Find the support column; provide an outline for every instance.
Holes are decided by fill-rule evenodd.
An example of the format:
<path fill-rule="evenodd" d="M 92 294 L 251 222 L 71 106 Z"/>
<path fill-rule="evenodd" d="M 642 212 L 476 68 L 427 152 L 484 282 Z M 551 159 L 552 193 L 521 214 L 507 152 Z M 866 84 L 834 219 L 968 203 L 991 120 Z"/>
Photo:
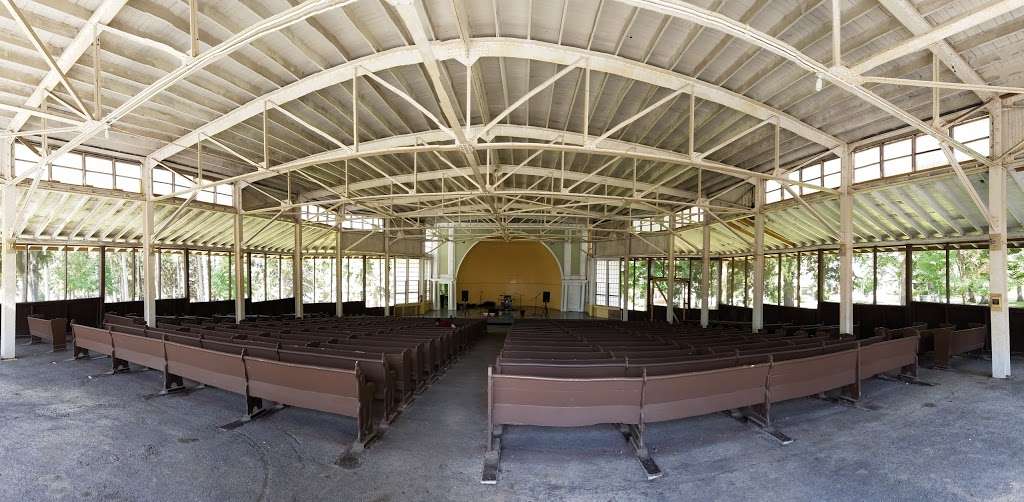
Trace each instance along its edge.
<path fill-rule="evenodd" d="M 755 216 L 754 243 L 753 247 L 754 257 L 751 277 L 752 285 L 752 331 L 757 332 L 764 328 L 763 311 L 764 285 L 764 219 L 763 208 L 765 197 L 765 180 L 757 180 L 755 187 L 754 202 Z"/>
<path fill-rule="evenodd" d="M 675 279 L 676 267 L 674 266 L 675 258 L 675 240 L 676 216 L 674 211 L 669 216 L 669 231 L 667 235 L 666 291 L 666 321 L 673 324 L 675 320 L 674 310 L 675 306 L 674 302 L 675 290 Z"/>
<path fill-rule="evenodd" d="M 626 251 L 623 264 L 623 268 L 621 294 L 621 302 L 623 306 L 621 313 L 621 321 L 628 321 L 629 305 L 629 299 L 630 289 L 629 289 L 631 274 L 630 275 L 631 245 L 632 232 L 627 232 Z"/>
<path fill-rule="evenodd" d="M 98 295 L 99 293 L 98 318 L 102 324 L 104 318 L 106 298 L 106 293 L 105 288 L 107 271 L 106 270 L 106 246 L 99 246 L 99 269 L 98 273 L 99 285 Z"/>
<path fill-rule="evenodd" d="M 155 262 L 155 250 L 153 245 L 155 217 L 155 204 L 152 191 L 152 172 L 155 163 L 146 158 L 142 170 L 142 183 L 145 196 L 143 220 L 143 248 L 142 252 L 143 262 L 143 310 L 144 318 L 148 326 L 156 327 L 156 284 L 157 280 Z M 235 198 L 236 204 L 239 199 Z"/>
<path fill-rule="evenodd" d="M 233 264 L 235 280 L 235 315 L 236 323 L 240 323 L 246 316 L 245 291 L 245 258 L 243 252 L 244 237 L 243 233 L 242 200 L 242 186 L 237 181 L 233 186 L 233 203 L 235 211 L 234 220 L 233 251 Z"/>
<path fill-rule="evenodd" d="M 343 205 L 338 217 L 336 237 L 335 262 L 336 273 L 335 277 L 336 291 L 336 317 L 343 317 L 343 293 L 344 283 L 343 266 L 344 262 L 343 257 L 343 233 L 344 207 Z"/>
<path fill-rule="evenodd" d="M 989 168 L 989 183 L 990 242 L 989 247 L 990 299 L 992 362 L 992 378 L 1007 378 L 1011 375 L 1008 297 L 1007 243 L 1007 171 L 1001 159 Z M 993 158 L 1002 155 L 1002 114 L 1000 108 L 995 108 L 992 115 Z"/>
<path fill-rule="evenodd" d="M 0 359 L 13 359 L 16 355 L 16 269 L 16 260 L 15 241 L 13 233 L 16 224 L 18 189 L 13 185 L 5 185 L 2 190 L 2 215 L 0 215 L 0 271 L 0 319 Z M 0 139 L 0 173 L 9 178 L 13 173 L 13 142 L 7 139 Z"/>
<path fill-rule="evenodd" d="M 853 193 L 851 187 L 853 183 L 853 154 L 851 149 L 847 146 L 842 149 L 841 160 L 839 255 L 840 264 L 839 269 L 839 321 L 840 333 L 853 334 L 853 303 L 852 299 L 853 277 L 853 251 L 852 247 L 853 241 Z"/>
<path fill-rule="evenodd" d="M 296 318 L 302 318 L 304 314 L 303 303 L 304 292 L 302 282 L 303 282 L 302 249 L 303 244 L 302 233 L 302 223 L 301 214 L 296 214 L 293 227 L 294 231 L 293 250 L 293 289 L 295 290 L 294 299 L 294 310 Z"/>
<path fill-rule="evenodd" d="M 700 289 L 701 309 L 701 326 L 707 328 L 709 324 L 710 275 L 710 248 L 711 244 L 710 219 L 710 215 L 706 206 L 707 200 L 702 198 L 699 202 L 702 208 L 703 229 L 702 258 L 702 268 Z"/>
<path fill-rule="evenodd" d="M 391 309 L 390 305 L 391 297 L 391 267 L 390 244 L 390 220 L 384 217 L 384 268 L 384 317 L 391 316 Z"/>
<path fill-rule="evenodd" d="M 455 241 L 456 233 L 454 227 L 450 227 L 447 233 L 449 240 L 446 244 L 448 247 L 447 260 L 448 258 L 448 266 L 447 270 L 449 275 L 448 288 L 447 309 L 449 316 L 453 316 L 457 314 L 456 288 L 457 284 L 457 275 L 455 254 L 457 247 Z"/>
<path fill-rule="evenodd" d="M 572 245 L 571 240 L 564 240 L 562 248 L 563 254 L 561 277 L 561 288 L 560 311 L 565 312 L 569 310 L 569 295 L 570 288 L 574 287 L 567 282 L 566 278 L 572 275 L 571 259 Z"/>
<path fill-rule="evenodd" d="M 913 307 L 913 246 L 907 245 L 905 248 L 904 286 L 904 291 L 905 321 L 908 326 L 912 324 L 914 316 Z"/>

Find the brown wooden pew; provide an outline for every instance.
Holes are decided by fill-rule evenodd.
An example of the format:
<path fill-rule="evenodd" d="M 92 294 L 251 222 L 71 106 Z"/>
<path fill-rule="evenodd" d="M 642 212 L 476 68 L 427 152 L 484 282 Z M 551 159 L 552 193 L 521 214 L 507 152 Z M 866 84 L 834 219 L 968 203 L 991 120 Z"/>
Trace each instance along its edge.
<path fill-rule="evenodd" d="M 66 340 L 67 320 L 64 318 L 45 319 L 31 316 L 27 318 L 30 337 L 30 343 L 37 343 L 42 340 L 49 341 L 54 352 L 66 350 L 67 345 Z"/>
<path fill-rule="evenodd" d="M 988 340 L 988 333 L 986 325 L 979 325 L 968 329 L 955 331 L 948 329 L 936 332 L 934 336 L 935 358 L 935 366 L 939 368 L 945 368 L 949 366 L 952 356 L 984 349 Z"/>

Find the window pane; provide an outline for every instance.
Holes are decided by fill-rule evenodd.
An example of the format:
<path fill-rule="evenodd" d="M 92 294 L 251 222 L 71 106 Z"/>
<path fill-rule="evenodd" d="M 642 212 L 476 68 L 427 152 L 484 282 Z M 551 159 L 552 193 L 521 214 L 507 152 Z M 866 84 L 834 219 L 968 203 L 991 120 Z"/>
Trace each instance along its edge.
<path fill-rule="evenodd" d="M 782 273 L 782 304 L 786 306 L 796 306 L 798 292 L 796 288 L 797 286 L 797 256 L 792 254 L 782 255 L 781 261 Z"/>
<path fill-rule="evenodd" d="M 880 166 L 877 164 L 873 164 L 855 169 L 854 174 L 854 183 L 858 183 L 877 179 L 881 177 Z"/>
<path fill-rule="evenodd" d="M 866 149 L 854 153 L 854 167 L 861 167 L 873 164 L 877 164 L 880 160 L 880 151 L 878 147 Z"/>
<path fill-rule="evenodd" d="M 113 162 L 109 159 L 90 156 L 85 156 L 85 166 L 87 171 L 100 173 L 113 174 Z"/>
<path fill-rule="evenodd" d="M 345 282 L 344 289 L 343 301 L 363 301 L 363 261 L 362 257 L 345 257 L 343 260 L 344 273 L 343 277 Z"/>
<path fill-rule="evenodd" d="M 137 289 L 133 285 L 141 278 L 136 278 L 133 274 L 134 250 L 114 250 L 108 249 L 105 254 L 105 290 L 106 302 L 113 303 L 140 300 L 134 293 Z"/>
<path fill-rule="evenodd" d="M 913 273 L 912 277 L 914 301 L 946 303 L 946 254 L 944 250 L 913 251 Z"/>
<path fill-rule="evenodd" d="M 1008 250 L 1008 303 L 1013 307 L 1024 308 L 1024 249 L 1017 248 Z"/>
<path fill-rule="evenodd" d="M 910 137 L 906 139 L 886 144 L 883 149 L 884 151 L 884 158 L 887 160 L 911 155 L 911 151 L 912 141 Z"/>
<path fill-rule="evenodd" d="M 63 250 L 56 249 L 48 250 L 32 250 L 28 251 L 27 298 L 29 302 L 64 300 L 66 295 L 65 254 Z"/>
<path fill-rule="evenodd" d="M 90 172 L 86 172 L 85 179 L 85 184 L 87 185 L 105 189 L 110 189 L 114 188 L 114 180 L 112 175 L 108 174 Z"/>
<path fill-rule="evenodd" d="M 731 277 L 732 285 L 732 305 L 739 306 L 748 306 L 749 289 L 747 283 L 747 273 L 748 259 L 737 259 L 733 261 L 733 265 L 734 271 Z"/>
<path fill-rule="evenodd" d="M 281 261 L 279 256 L 271 255 L 266 255 L 266 280 L 265 282 L 266 300 L 277 300 L 281 298 L 281 283 L 280 278 L 281 268 Z"/>
<path fill-rule="evenodd" d="M 931 136 L 926 135 L 915 136 L 915 149 L 918 154 L 925 152 L 936 150 L 939 150 L 939 144 L 937 140 Z"/>
<path fill-rule="evenodd" d="M 948 163 L 944 153 L 941 151 L 934 151 L 916 155 L 916 170 L 922 170 L 947 165 Z"/>
<path fill-rule="evenodd" d="M 100 297 L 99 282 L 100 256 L 99 251 L 74 250 L 67 253 L 67 267 L 68 299 L 95 298 Z"/>
<path fill-rule="evenodd" d="M 779 255 L 766 255 L 764 259 L 765 264 L 763 277 L 765 282 L 763 303 L 777 305 L 780 303 L 779 280 Z"/>
<path fill-rule="evenodd" d="M 225 254 L 212 254 L 210 258 L 210 283 L 212 291 L 211 301 L 220 301 L 234 299 L 233 279 L 232 260 L 230 256 Z"/>
<path fill-rule="evenodd" d="M 876 303 L 882 305 L 905 305 L 905 251 L 892 251 L 890 252 L 877 252 L 877 280 Z"/>
<path fill-rule="evenodd" d="M 365 265 L 366 289 L 366 306 L 370 308 L 384 306 L 383 269 L 383 260 L 379 258 L 368 258 Z"/>
<path fill-rule="evenodd" d="M 809 180 L 820 178 L 822 174 L 822 164 L 815 164 L 802 169 L 802 179 L 806 181 Z"/>
<path fill-rule="evenodd" d="M 637 260 L 631 260 L 629 264 L 629 272 L 627 276 L 629 281 L 629 299 L 628 307 L 630 310 L 647 311 L 647 261 L 644 259 Z"/>
<path fill-rule="evenodd" d="M 961 142 L 966 142 L 982 138 L 988 138 L 990 135 L 990 119 L 986 117 L 984 118 L 965 123 L 954 127 L 952 133 L 954 139 Z"/>
<path fill-rule="evenodd" d="M 872 304 L 874 301 L 874 282 L 873 257 L 871 252 L 855 252 L 853 256 L 853 303 L 859 303 Z"/>
<path fill-rule="evenodd" d="M 978 250 L 963 249 L 959 250 L 951 250 L 949 258 L 950 292 L 950 302 L 960 304 L 987 304 L 989 283 L 988 268 L 988 250 L 984 249 Z"/>
<path fill-rule="evenodd" d="M 81 168 L 71 168 L 54 165 L 52 167 L 52 180 L 69 184 L 81 185 L 83 182 L 83 173 Z"/>
<path fill-rule="evenodd" d="M 823 269 L 824 277 L 823 284 L 824 290 L 822 295 L 823 301 L 834 302 L 839 302 L 839 260 L 837 252 L 833 251 L 827 251 L 823 253 Z"/>
<path fill-rule="evenodd" d="M 837 173 L 835 174 L 830 174 L 825 176 L 824 181 L 824 186 L 827 188 L 839 188 L 841 185 L 841 174 Z"/>
<path fill-rule="evenodd" d="M 256 302 L 261 302 L 266 301 L 266 288 L 265 273 L 266 259 L 264 255 L 250 255 L 250 272 L 252 275 L 251 284 L 252 290 L 250 294 L 251 301 Z"/>
<path fill-rule="evenodd" d="M 818 257 L 816 253 L 804 253 L 800 255 L 800 271 L 799 306 L 803 308 L 817 308 L 817 267 Z"/>
<path fill-rule="evenodd" d="M 911 157 L 904 157 L 885 161 L 884 168 L 884 172 L 885 176 L 894 176 L 908 173 L 912 171 L 912 161 Z"/>
<path fill-rule="evenodd" d="M 164 250 L 159 252 L 159 282 L 160 280 L 158 295 L 159 299 L 185 298 L 184 256 L 182 251 L 176 251 Z"/>
<path fill-rule="evenodd" d="M 194 251 L 189 253 L 189 293 L 190 301 L 195 302 L 205 302 L 210 301 L 209 280 L 209 254 L 205 252 L 198 252 Z"/>
<path fill-rule="evenodd" d="M 315 303 L 315 273 L 316 275 L 315 258 L 305 257 L 302 260 L 302 293 L 303 303 Z"/>
<path fill-rule="evenodd" d="M 293 259 L 290 257 L 281 257 L 280 261 L 281 273 L 281 298 L 294 298 L 293 283 L 293 277 L 294 273 L 293 266 Z"/>

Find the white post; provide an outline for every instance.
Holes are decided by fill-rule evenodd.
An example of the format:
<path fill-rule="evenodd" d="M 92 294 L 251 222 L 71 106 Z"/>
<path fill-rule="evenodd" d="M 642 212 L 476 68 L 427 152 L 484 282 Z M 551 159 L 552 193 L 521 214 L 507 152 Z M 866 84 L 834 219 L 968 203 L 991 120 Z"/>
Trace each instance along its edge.
<path fill-rule="evenodd" d="M 448 247 L 447 260 L 448 258 L 448 272 L 449 276 L 448 287 L 448 301 L 446 307 L 450 317 L 457 314 L 456 291 L 457 281 L 456 258 L 455 260 L 456 247 L 455 238 L 456 234 L 454 226 L 448 229 L 449 240 L 446 244 Z"/>
<path fill-rule="evenodd" d="M 336 294 L 336 317 L 343 317 L 343 290 L 344 286 L 343 265 L 343 230 L 342 230 L 344 215 L 344 206 L 342 206 L 337 222 L 335 260 L 336 276 L 335 274 Z"/>
<path fill-rule="evenodd" d="M 304 292 L 302 282 L 303 281 L 302 252 L 303 241 L 302 236 L 302 221 L 301 214 L 296 214 L 294 221 L 293 260 L 293 288 L 295 292 L 294 297 L 294 309 L 296 318 L 302 318 L 304 314 L 303 303 Z"/>
<path fill-rule="evenodd" d="M 622 305 L 621 318 L 622 321 L 628 321 L 629 305 L 628 295 L 630 294 L 630 281 L 631 239 L 632 235 L 631 228 L 627 227 L 630 231 L 627 233 L 626 250 L 623 265 L 623 272 L 621 275 L 621 301 Z M 631 226 L 631 223 L 626 224 Z"/>
<path fill-rule="evenodd" d="M 853 303 L 852 299 L 853 287 L 853 193 L 852 189 L 854 168 L 852 150 L 847 146 L 842 149 L 841 158 L 840 215 L 839 248 L 839 295 L 840 299 L 839 312 L 840 333 L 853 334 Z"/>
<path fill-rule="evenodd" d="M 710 293 L 710 254 L 711 238 L 710 215 L 706 206 L 707 200 L 702 198 L 700 202 L 702 209 L 703 222 L 702 265 L 702 270 L 700 287 L 701 313 L 701 326 L 707 328 L 709 324 L 709 305 Z"/>
<path fill-rule="evenodd" d="M 16 258 L 14 230 L 16 223 L 18 190 L 15 185 L 6 185 L 2 189 L 3 203 L 0 225 L 0 257 L 2 264 L 0 271 L 0 303 L 3 307 L 0 311 L 0 359 L 13 359 L 16 355 L 16 268 Z M 0 139 L 0 173 L 9 178 L 13 176 L 13 141 L 6 139 Z"/>
<path fill-rule="evenodd" d="M 763 308 L 764 290 L 764 220 L 763 207 L 765 199 L 765 180 L 757 180 L 755 186 L 754 203 L 755 215 L 753 271 L 750 275 L 752 283 L 752 331 L 757 332 L 764 328 Z"/>
<path fill-rule="evenodd" d="M 1001 160 L 989 168 L 989 180 L 990 246 L 989 253 L 992 366 L 992 378 L 1007 378 L 1011 375 L 1008 297 L 1007 240 L 1007 171 Z M 993 157 L 999 157 L 1003 152 L 1003 129 L 1001 108 L 995 107 L 992 116 Z"/>
<path fill-rule="evenodd" d="M 570 288 L 576 287 L 567 283 L 566 278 L 572 275 L 571 255 L 572 251 L 572 245 L 571 240 L 565 240 L 563 243 L 563 261 L 562 274 L 561 289 L 560 310 L 563 312 L 570 310 L 568 303 L 569 299 L 569 294 Z M 574 305 L 571 309 L 575 309 Z"/>
<path fill-rule="evenodd" d="M 593 307 L 596 303 L 596 277 L 597 261 L 595 256 L 596 250 L 596 245 L 593 239 L 593 233 L 588 230 L 587 235 L 589 241 L 588 243 L 589 255 L 587 260 L 588 280 L 588 288 L 587 293 L 588 303 L 590 306 L 587 310 L 588 315 L 593 315 Z"/>
<path fill-rule="evenodd" d="M 676 221 L 674 211 L 669 216 L 669 230 L 667 236 L 666 292 L 666 321 L 673 324 L 675 319 L 674 313 L 675 303 L 674 305 L 675 285 L 675 233 Z"/>
<path fill-rule="evenodd" d="M 142 176 L 142 183 L 145 196 L 143 226 L 143 313 L 147 326 L 156 327 L 156 293 L 157 273 L 155 264 L 156 254 L 154 247 L 155 204 L 152 191 L 152 174 L 155 163 L 148 159 L 143 163 Z"/>
<path fill-rule="evenodd" d="M 384 269 L 384 317 L 391 316 L 391 309 L 390 305 L 391 299 L 391 277 L 390 234 L 389 230 L 390 226 L 390 219 L 384 218 Z"/>
<path fill-rule="evenodd" d="M 235 211 L 234 220 L 233 251 L 233 260 L 235 283 L 235 314 L 236 324 L 244 320 L 246 316 L 245 293 L 246 289 L 245 278 L 245 266 L 243 248 L 244 241 L 242 209 L 243 211 L 242 196 L 242 184 L 237 182 L 233 186 L 233 203 Z"/>

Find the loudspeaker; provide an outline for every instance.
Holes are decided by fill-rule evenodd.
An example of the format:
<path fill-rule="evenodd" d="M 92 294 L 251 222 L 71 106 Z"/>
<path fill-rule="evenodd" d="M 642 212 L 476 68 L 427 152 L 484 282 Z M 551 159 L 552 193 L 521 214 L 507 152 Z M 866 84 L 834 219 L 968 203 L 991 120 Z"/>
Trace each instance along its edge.
<path fill-rule="evenodd" d="M 543 303 L 549 303 L 551 295 L 549 291 L 543 291 L 542 295 L 542 299 Z"/>
<path fill-rule="evenodd" d="M 461 290 L 461 302 L 465 303 L 469 302 L 469 291 L 467 290 Z"/>

